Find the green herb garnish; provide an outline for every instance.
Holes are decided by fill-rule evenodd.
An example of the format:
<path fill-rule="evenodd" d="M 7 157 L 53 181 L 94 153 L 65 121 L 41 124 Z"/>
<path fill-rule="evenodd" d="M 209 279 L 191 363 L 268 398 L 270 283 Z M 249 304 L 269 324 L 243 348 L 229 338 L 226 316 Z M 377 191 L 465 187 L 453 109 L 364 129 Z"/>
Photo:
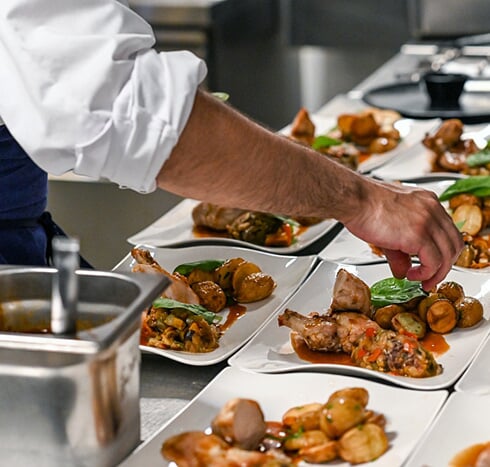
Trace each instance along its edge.
<path fill-rule="evenodd" d="M 194 304 L 188 304 L 180 302 L 176 300 L 165 298 L 159 298 L 154 301 L 152 305 L 156 308 L 174 309 L 177 308 L 184 309 L 196 315 L 200 316 L 206 320 L 209 324 L 213 324 L 217 323 L 222 320 L 222 317 L 208 310 L 204 307 L 200 305 Z"/>
<path fill-rule="evenodd" d="M 486 148 L 467 157 L 466 162 L 466 164 L 470 167 L 477 167 L 486 165 L 490 163 L 490 146 L 489 148 L 488 144 Z"/>
<path fill-rule="evenodd" d="M 405 303 L 417 297 L 427 296 L 427 293 L 423 289 L 420 281 L 410 281 L 406 279 L 387 278 L 377 282 L 371 286 L 371 303 L 376 308 L 395 303 Z"/>
<path fill-rule="evenodd" d="M 203 260 L 181 264 L 176 267 L 173 272 L 178 273 L 185 276 L 189 275 L 193 270 L 198 269 L 205 271 L 213 271 L 225 262 L 222 260 L 207 259 L 209 260 Z"/>
<path fill-rule="evenodd" d="M 339 145 L 343 143 L 343 141 L 336 138 L 334 138 L 324 135 L 320 135 L 315 138 L 312 144 L 312 148 L 316 150 L 317 150 L 328 147 Z"/>
<path fill-rule="evenodd" d="M 454 196 L 459 194 L 466 193 L 472 194 L 479 197 L 490 196 L 490 176 L 484 175 L 479 175 L 457 180 L 442 193 L 439 197 L 440 202 L 448 200 Z"/>

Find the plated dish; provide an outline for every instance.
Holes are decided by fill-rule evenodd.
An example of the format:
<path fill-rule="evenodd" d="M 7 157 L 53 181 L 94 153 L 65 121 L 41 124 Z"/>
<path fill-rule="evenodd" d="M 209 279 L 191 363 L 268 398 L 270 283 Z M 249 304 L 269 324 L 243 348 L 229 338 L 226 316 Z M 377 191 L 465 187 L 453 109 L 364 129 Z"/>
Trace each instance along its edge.
<path fill-rule="evenodd" d="M 431 152 L 422 143 L 423 136 L 419 142 L 413 145 L 405 151 L 400 156 L 373 170 L 371 173 L 375 177 L 386 180 L 412 181 L 424 179 L 459 178 L 463 178 L 467 176 L 457 172 L 434 172 Z M 484 147 L 490 135 L 490 125 L 486 124 L 480 124 L 476 125 L 465 125 L 462 139 L 473 138 L 480 148 Z"/>
<path fill-rule="evenodd" d="M 447 466 L 462 467 L 463 465 L 471 467 L 472 463 L 458 464 L 450 462 L 464 450 L 478 443 L 488 443 L 490 439 L 490 431 L 488 423 L 490 415 L 490 396 L 455 392 L 451 394 L 429 429 L 422 438 L 420 443 L 409 457 L 404 467 L 434 467 Z"/>
<path fill-rule="evenodd" d="M 490 337 L 485 342 L 481 347 L 478 353 L 462 376 L 457 382 L 455 386 L 455 390 L 461 392 L 467 392 L 477 394 L 485 394 L 490 395 L 490 373 L 489 369 L 490 361 Z"/>
<path fill-rule="evenodd" d="M 360 376 L 364 378 L 384 380 L 394 384 L 409 388 L 427 390 L 446 388 L 455 383 L 477 353 L 479 347 L 490 331 L 490 278 L 485 274 L 452 270 L 448 275 L 446 280 L 456 282 L 463 286 L 466 294 L 480 300 L 484 309 L 484 318 L 476 327 L 455 330 L 443 337 L 449 348 L 445 353 L 436 356 L 436 362 L 442 366 L 442 372 L 436 376 L 417 378 L 393 375 L 341 363 L 312 363 L 305 359 L 300 358 L 292 347 L 289 328 L 279 327 L 277 318 L 271 319 L 249 343 L 229 359 L 229 364 L 247 370 L 268 373 L 275 373 L 287 371 L 307 370 L 323 371 Z M 368 265 L 344 265 L 325 261 L 319 264 L 313 272 L 287 303 L 282 306 L 282 311 L 289 308 L 305 315 L 313 311 L 324 313 L 331 304 L 333 286 L 339 269 L 343 268 L 357 276 L 370 286 L 380 280 L 392 276 L 387 263 Z"/>
<path fill-rule="evenodd" d="M 347 376 L 312 373 L 296 373 L 280 375 L 257 374 L 241 371 L 235 368 L 226 368 L 178 414 L 166 424 L 149 440 L 136 449 L 120 466 L 127 467 L 146 465 L 171 465 L 159 454 L 163 442 L 171 436 L 188 430 L 203 430 L 210 426 L 211 419 L 215 416 L 226 401 L 238 397 L 256 400 L 263 409 L 266 421 L 278 420 L 288 408 L 304 404 L 310 401 L 323 401 L 327 395 L 336 390 L 348 387 L 363 387 L 369 391 L 369 406 L 372 410 L 383 413 L 387 420 L 386 430 L 389 437 L 389 450 L 379 458 L 369 464 L 375 467 L 401 465 L 421 438 L 447 397 L 447 391 L 421 392 L 399 388 Z M 345 467 L 351 465 L 346 462 L 336 461 L 335 465 Z M 418 408 L 414 411 L 406 411 L 407 406 Z"/>
<path fill-rule="evenodd" d="M 141 346 L 142 350 L 190 365 L 202 366 L 214 364 L 226 359 L 253 336 L 274 314 L 284 301 L 292 294 L 305 278 L 316 262 L 316 256 L 293 257 L 273 254 L 238 247 L 207 245 L 201 245 L 192 247 L 177 249 L 171 249 L 144 247 L 151 252 L 156 261 L 168 271 L 172 271 L 177 265 L 208 259 L 224 259 L 240 257 L 259 265 L 264 272 L 271 275 L 277 284 L 272 295 L 264 300 L 246 305 L 246 311 L 220 338 L 219 347 L 209 353 L 194 353 L 172 350 L 167 350 L 146 346 Z M 129 254 L 113 269 L 117 271 L 130 272 L 135 263 L 133 257 Z M 225 321 L 229 310 L 221 312 Z"/>
<path fill-rule="evenodd" d="M 258 245 L 241 240 L 210 234 L 202 236 L 195 232 L 192 216 L 192 210 L 201 202 L 190 199 L 185 199 L 149 226 L 127 239 L 133 245 L 143 244 L 161 247 L 195 244 L 202 244 L 219 243 L 229 245 L 242 246 L 272 253 L 285 254 L 293 254 L 306 248 L 328 233 L 337 225 L 337 221 L 328 219 L 308 227 L 298 234 L 296 242 L 287 247 Z"/>
<path fill-rule="evenodd" d="M 399 131 L 401 139 L 400 143 L 393 149 L 387 152 L 379 154 L 374 154 L 359 163 L 358 171 L 362 173 L 368 173 L 374 169 L 382 166 L 388 162 L 397 158 L 407 150 L 421 141 L 427 132 L 435 128 L 441 121 L 437 119 L 433 119 L 423 121 L 403 118 L 394 123 L 395 128 Z M 318 136 L 327 133 L 337 126 L 337 116 L 329 116 L 322 114 L 312 114 L 311 119 L 315 126 L 315 134 Z M 291 124 L 279 132 L 287 136 L 291 134 Z M 366 106 L 359 105 L 358 111 L 364 110 Z M 348 110 L 349 114 L 354 110 Z"/>

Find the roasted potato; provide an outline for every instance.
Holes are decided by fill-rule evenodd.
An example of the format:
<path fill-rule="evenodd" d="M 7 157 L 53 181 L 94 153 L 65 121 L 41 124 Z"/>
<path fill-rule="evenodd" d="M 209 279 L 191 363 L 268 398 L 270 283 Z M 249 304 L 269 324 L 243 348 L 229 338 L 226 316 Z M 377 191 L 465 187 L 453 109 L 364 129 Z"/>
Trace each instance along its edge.
<path fill-rule="evenodd" d="M 334 391 L 330 396 L 327 403 L 333 403 L 339 400 L 349 399 L 356 400 L 364 409 L 367 405 L 369 400 L 369 395 L 368 391 L 364 388 L 358 387 L 351 387 Z"/>
<path fill-rule="evenodd" d="M 264 299 L 271 295 L 276 285 L 275 281 L 273 280 L 271 276 L 260 272 L 249 274 L 240 282 L 239 288 L 234 290 L 234 298 L 239 303 L 248 303 Z"/>
<path fill-rule="evenodd" d="M 445 298 L 444 296 L 437 293 L 430 293 L 428 296 L 423 298 L 419 303 L 417 307 L 417 312 L 422 321 L 427 322 L 427 311 L 428 309 L 434 302 L 435 301 L 439 299 Z"/>
<path fill-rule="evenodd" d="M 395 315 L 392 319 L 392 328 L 398 332 L 413 335 L 418 339 L 422 339 L 426 333 L 426 324 L 419 316 L 414 313 L 410 312 L 402 312 Z"/>
<path fill-rule="evenodd" d="M 340 457 L 345 461 L 355 464 L 363 463 L 373 461 L 387 451 L 389 443 L 386 434 L 380 426 L 376 424 L 367 423 L 350 429 L 340 439 L 338 444 Z"/>
<path fill-rule="evenodd" d="M 224 290 L 230 289 L 232 287 L 232 283 L 233 275 L 238 266 L 246 261 L 242 258 L 233 258 L 229 259 L 216 269 L 214 273 L 214 281 L 218 283 Z"/>
<path fill-rule="evenodd" d="M 463 204 L 453 211 L 452 216 L 454 223 L 458 225 L 463 224 L 459 227 L 460 231 L 468 233 L 470 235 L 476 235 L 482 230 L 483 226 L 483 216 L 481 208 L 476 205 Z"/>
<path fill-rule="evenodd" d="M 392 321 L 393 317 L 399 313 L 405 312 L 405 308 L 401 305 L 397 304 L 390 304 L 392 305 L 387 305 L 379 308 L 375 310 L 374 315 L 374 319 L 378 325 L 385 329 L 392 329 Z"/>
<path fill-rule="evenodd" d="M 455 302 L 455 307 L 458 313 L 458 317 L 457 326 L 463 328 L 470 327 L 475 325 L 480 322 L 483 317 L 484 312 L 483 307 L 480 301 L 472 297 L 463 297 Z"/>
<path fill-rule="evenodd" d="M 462 267 L 470 268 L 474 262 L 477 254 L 477 250 L 471 245 L 470 244 L 466 244 L 460 254 L 456 262 L 455 261 L 455 265 Z"/>
<path fill-rule="evenodd" d="M 470 193 L 461 193 L 450 198 L 448 202 L 449 203 L 449 207 L 452 211 L 456 210 L 459 206 L 464 205 L 471 205 L 482 206 L 482 199 Z"/>
<path fill-rule="evenodd" d="M 455 328 L 458 321 L 458 314 L 454 305 L 454 304 L 447 299 L 443 298 L 434 301 L 428 308 L 426 318 L 429 328 L 436 333 L 445 334 Z"/>
<path fill-rule="evenodd" d="M 455 281 L 447 281 L 442 283 L 437 287 L 436 292 L 446 298 L 452 302 L 455 302 L 460 299 L 464 297 L 465 293 L 463 287 Z"/>
<path fill-rule="evenodd" d="M 285 449 L 289 451 L 296 451 L 307 448 L 326 443 L 330 441 L 326 434 L 321 430 L 309 430 L 301 432 L 301 431 L 294 433 L 294 435 L 287 438 L 283 444 Z"/>
<path fill-rule="evenodd" d="M 320 420 L 320 427 L 330 439 L 337 439 L 344 433 L 351 428 L 362 423 L 365 417 L 365 409 L 359 402 L 358 398 L 354 397 L 345 397 L 328 401 L 322 408 Z"/>
<path fill-rule="evenodd" d="M 307 462 L 316 464 L 328 462 L 333 460 L 338 457 L 338 442 L 334 440 L 330 440 L 323 443 L 308 447 L 303 448 L 298 451 L 298 456 Z"/>
<path fill-rule="evenodd" d="M 201 269 L 197 268 L 194 268 L 187 276 L 187 280 L 189 284 L 190 285 L 191 285 L 198 282 L 209 281 L 214 281 L 214 272 L 212 271 L 205 271 Z"/>
<path fill-rule="evenodd" d="M 300 430 L 315 430 L 319 428 L 319 420 L 322 407 L 322 403 L 311 403 L 291 408 L 283 415 L 282 420 L 283 425 L 294 432 Z"/>
<path fill-rule="evenodd" d="M 233 274 L 232 282 L 232 286 L 233 290 L 238 290 L 243 280 L 250 274 L 254 273 L 261 272 L 260 267 L 253 263 L 248 261 L 244 261 L 236 268 Z"/>
<path fill-rule="evenodd" d="M 207 279 L 206 281 L 196 282 L 191 285 L 192 290 L 196 293 L 199 298 L 200 304 L 207 309 L 216 313 L 223 310 L 225 308 L 227 301 L 226 295 L 223 289 L 216 283 Z"/>
<path fill-rule="evenodd" d="M 390 138 L 382 136 L 378 136 L 371 141 L 368 146 L 368 152 L 372 154 L 379 154 L 390 151 L 395 148 L 398 144 L 398 139 Z"/>

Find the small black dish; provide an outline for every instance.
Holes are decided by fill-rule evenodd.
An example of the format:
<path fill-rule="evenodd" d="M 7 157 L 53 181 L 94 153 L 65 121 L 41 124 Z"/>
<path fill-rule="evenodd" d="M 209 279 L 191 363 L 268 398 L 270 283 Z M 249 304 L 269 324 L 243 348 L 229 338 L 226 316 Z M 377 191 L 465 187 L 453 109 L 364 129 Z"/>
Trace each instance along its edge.
<path fill-rule="evenodd" d="M 460 107 L 459 100 L 464 88 L 465 83 L 468 79 L 467 75 L 455 73 L 429 72 L 422 76 L 422 82 L 430 98 L 430 109 L 457 109 Z"/>

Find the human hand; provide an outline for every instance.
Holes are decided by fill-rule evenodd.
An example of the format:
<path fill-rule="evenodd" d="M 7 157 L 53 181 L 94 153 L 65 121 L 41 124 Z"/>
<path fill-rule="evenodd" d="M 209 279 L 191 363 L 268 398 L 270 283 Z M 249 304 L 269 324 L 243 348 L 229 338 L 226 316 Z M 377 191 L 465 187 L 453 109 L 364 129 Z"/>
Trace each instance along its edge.
<path fill-rule="evenodd" d="M 413 187 L 370 181 L 359 206 L 358 212 L 343 224 L 353 234 L 381 249 L 387 258 L 394 277 L 421 281 L 424 289 L 429 290 L 443 280 L 458 257 L 463 247 L 463 240 L 452 220 L 433 192 Z M 412 264 L 411 256 L 417 256 L 420 264 Z"/>

